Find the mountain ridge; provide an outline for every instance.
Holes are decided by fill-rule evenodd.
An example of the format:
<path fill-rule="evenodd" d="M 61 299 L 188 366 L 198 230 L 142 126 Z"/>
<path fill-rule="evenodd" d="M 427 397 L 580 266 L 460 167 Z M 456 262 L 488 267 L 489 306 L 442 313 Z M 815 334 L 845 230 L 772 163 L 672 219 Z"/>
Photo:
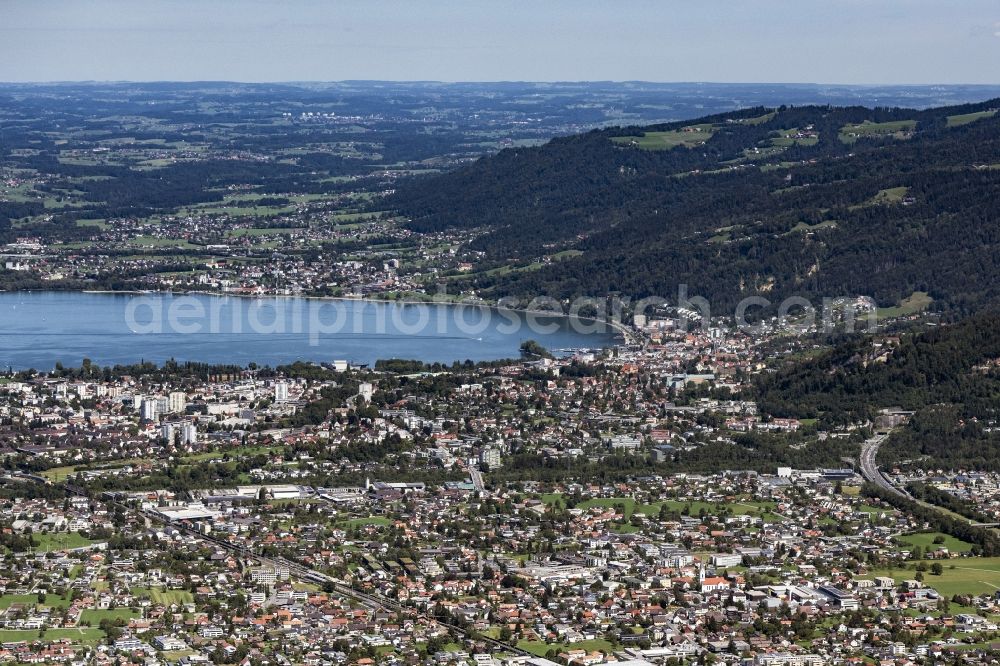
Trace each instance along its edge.
<path fill-rule="evenodd" d="M 540 147 L 509 149 L 452 172 L 401 185 L 391 201 L 416 232 L 461 228 L 484 230 L 468 247 L 483 253 L 485 270 L 452 283 L 488 296 L 597 296 L 617 291 L 635 297 L 671 295 L 682 284 L 726 308 L 745 296 L 871 296 L 882 306 L 894 305 L 915 292 L 927 292 L 939 303 L 961 310 L 998 297 L 992 278 L 999 274 L 997 220 L 1000 214 L 1000 99 L 971 104 L 925 109 L 808 106 L 746 109 L 697 119 L 648 126 L 608 128 L 555 139 Z M 557 262 L 545 260 L 568 250 L 576 254 Z M 516 270 L 489 271 L 505 264 Z"/>

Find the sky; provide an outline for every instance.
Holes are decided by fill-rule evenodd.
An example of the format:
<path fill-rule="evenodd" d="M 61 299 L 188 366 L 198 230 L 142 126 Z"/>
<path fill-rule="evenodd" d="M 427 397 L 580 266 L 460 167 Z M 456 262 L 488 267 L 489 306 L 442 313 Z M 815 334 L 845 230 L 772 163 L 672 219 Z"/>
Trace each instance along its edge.
<path fill-rule="evenodd" d="M 996 0 L 233 0 L 0 0 L 0 81 L 151 80 L 326 81 L 357 79 L 468 81 L 566 81 L 605 80 L 844 83 L 849 84 L 1000 83 L 1000 2 Z"/>

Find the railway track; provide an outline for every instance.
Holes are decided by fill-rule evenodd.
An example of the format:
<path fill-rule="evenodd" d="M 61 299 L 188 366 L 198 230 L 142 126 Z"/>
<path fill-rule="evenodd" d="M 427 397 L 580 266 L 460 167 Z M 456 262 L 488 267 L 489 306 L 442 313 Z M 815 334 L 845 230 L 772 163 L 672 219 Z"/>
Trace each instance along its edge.
<path fill-rule="evenodd" d="M 290 573 L 303 580 L 324 586 L 332 586 L 334 592 L 363 606 L 375 610 L 386 610 L 402 614 L 414 611 L 429 623 L 446 628 L 465 640 L 481 642 L 500 651 L 525 656 L 534 656 L 530 652 L 508 643 L 480 635 L 472 636 L 468 630 L 460 626 L 443 621 L 426 612 L 422 613 L 381 595 L 357 591 L 345 581 L 328 575 L 305 565 L 283 557 L 270 558 L 257 554 L 251 549 L 200 531 L 194 527 L 183 522 L 170 520 L 157 513 L 132 507 L 111 498 L 103 498 L 104 502 L 152 521 L 173 527 L 202 541 L 211 544 L 248 560 L 257 561 L 262 565 L 287 567 Z M 65 489 L 74 495 L 90 497 L 84 488 L 70 484 L 64 484 Z"/>

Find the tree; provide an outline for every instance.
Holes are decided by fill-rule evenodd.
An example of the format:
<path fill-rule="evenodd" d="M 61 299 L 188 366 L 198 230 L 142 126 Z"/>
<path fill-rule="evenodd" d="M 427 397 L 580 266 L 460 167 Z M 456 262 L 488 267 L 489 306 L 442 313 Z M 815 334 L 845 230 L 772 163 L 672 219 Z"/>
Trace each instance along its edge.
<path fill-rule="evenodd" d="M 549 359 L 553 358 L 552 354 L 543 346 L 536 341 L 531 339 L 523 341 L 519 348 L 522 355 L 527 358 L 542 358 Z"/>

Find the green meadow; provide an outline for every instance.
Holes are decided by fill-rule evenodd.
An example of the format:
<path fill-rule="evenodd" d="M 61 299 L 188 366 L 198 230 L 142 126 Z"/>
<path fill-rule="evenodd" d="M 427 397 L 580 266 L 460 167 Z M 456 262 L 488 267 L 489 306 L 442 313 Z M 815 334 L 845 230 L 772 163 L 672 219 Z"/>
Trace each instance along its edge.
<path fill-rule="evenodd" d="M 619 145 L 637 147 L 644 150 L 668 150 L 681 146 L 692 147 L 702 144 L 713 136 L 715 129 L 712 125 L 702 125 L 698 126 L 691 126 L 672 131 L 646 132 L 637 136 L 628 136 L 612 137 L 612 141 Z"/>
<path fill-rule="evenodd" d="M 868 121 L 858 124 L 844 125 L 839 132 L 839 139 L 845 143 L 853 143 L 860 139 L 867 138 L 889 137 L 904 138 L 908 132 L 912 132 L 916 128 L 917 120 L 903 120 L 878 123 Z"/>

